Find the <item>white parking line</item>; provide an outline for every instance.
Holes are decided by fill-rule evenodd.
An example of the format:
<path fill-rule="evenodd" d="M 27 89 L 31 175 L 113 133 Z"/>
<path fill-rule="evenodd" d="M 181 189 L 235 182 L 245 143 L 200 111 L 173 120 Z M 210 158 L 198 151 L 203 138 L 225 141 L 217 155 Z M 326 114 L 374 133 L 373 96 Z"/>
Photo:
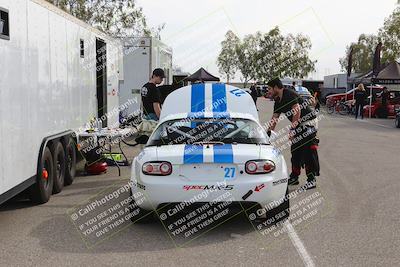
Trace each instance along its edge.
<path fill-rule="evenodd" d="M 289 236 L 292 242 L 303 261 L 306 267 L 314 267 L 315 265 L 313 261 L 307 251 L 303 243 L 297 234 L 294 228 L 291 223 L 287 220 L 285 223 L 285 226 L 287 230 Z"/>

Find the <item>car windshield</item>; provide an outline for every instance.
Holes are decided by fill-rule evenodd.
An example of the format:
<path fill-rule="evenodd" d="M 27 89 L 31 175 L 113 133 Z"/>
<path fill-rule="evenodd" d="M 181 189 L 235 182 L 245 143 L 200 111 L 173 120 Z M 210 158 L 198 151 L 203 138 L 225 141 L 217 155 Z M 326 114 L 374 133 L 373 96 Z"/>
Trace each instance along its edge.
<path fill-rule="evenodd" d="M 160 125 L 153 134 L 150 139 L 148 146 L 157 146 L 166 145 L 185 144 L 208 143 L 235 144 L 233 143 L 250 144 L 269 144 L 269 143 L 264 130 L 256 122 L 244 119 L 198 119 L 193 121 L 187 120 L 176 120 L 168 121 Z"/>

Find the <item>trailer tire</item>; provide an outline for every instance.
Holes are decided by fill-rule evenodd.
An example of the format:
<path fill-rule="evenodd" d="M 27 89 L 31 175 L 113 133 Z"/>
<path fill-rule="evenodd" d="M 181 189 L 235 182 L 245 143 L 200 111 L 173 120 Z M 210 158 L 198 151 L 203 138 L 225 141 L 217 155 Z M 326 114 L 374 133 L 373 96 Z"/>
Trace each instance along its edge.
<path fill-rule="evenodd" d="M 29 191 L 30 199 L 34 202 L 38 204 L 43 204 L 49 201 L 52 193 L 53 187 L 54 178 L 55 174 L 54 163 L 52 155 L 50 150 L 47 146 L 43 152 L 41 160 L 39 163 L 38 172 L 36 176 L 36 184 L 32 185 Z"/>
<path fill-rule="evenodd" d="M 64 148 L 61 142 L 57 142 L 54 149 L 53 159 L 54 161 L 54 177 L 53 190 L 53 194 L 56 194 L 61 192 L 64 186 L 66 169 L 66 156 Z"/>
<path fill-rule="evenodd" d="M 64 184 L 66 185 L 70 185 L 73 183 L 76 173 L 76 148 L 74 140 L 71 138 L 69 138 L 68 142 L 66 145 L 65 149 L 66 159 L 65 178 Z"/>

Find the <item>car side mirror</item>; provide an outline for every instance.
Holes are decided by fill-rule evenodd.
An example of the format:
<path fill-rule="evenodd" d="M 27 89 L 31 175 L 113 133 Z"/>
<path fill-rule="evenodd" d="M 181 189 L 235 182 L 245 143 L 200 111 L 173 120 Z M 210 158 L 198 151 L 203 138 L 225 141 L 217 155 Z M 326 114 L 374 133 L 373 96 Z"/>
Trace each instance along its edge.
<path fill-rule="evenodd" d="M 143 135 L 140 136 L 135 139 L 136 143 L 141 144 L 147 144 L 148 140 L 149 140 L 149 136 Z"/>

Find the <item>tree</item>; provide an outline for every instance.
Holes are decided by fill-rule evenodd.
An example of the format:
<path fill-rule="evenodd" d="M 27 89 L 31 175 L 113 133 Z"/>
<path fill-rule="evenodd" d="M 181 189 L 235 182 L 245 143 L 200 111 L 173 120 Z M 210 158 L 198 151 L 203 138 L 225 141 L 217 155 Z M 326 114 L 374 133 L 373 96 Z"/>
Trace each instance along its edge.
<path fill-rule="evenodd" d="M 302 78 L 306 76 L 311 72 L 315 70 L 315 63 L 317 62 L 310 59 L 309 52 L 312 46 L 310 39 L 306 36 L 300 34 L 296 35 L 290 34 L 286 36 L 282 35 L 278 27 L 261 36 L 256 58 L 257 65 L 255 79 L 263 81 L 276 77 L 283 77 Z"/>
<path fill-rule="evenodd" d="M 247 87 L 247 83 L 251 80 L 255 80 L 257 69 L 257 63 L 258 53 L 257 53 L 260 40 L 262 34 L 258 31 L 257 33 L 250 35 L 245 36 L 243 40 L 236 46 L 237 63 L 238 69 L 242 75 L 242 80 Z"/>
<path fill-rule="evenodd" d="M 382 40 L 383 44 L 383 51 L 382 62 L 390 62 L 396 60 L 400 58 L 400 6 L 394 10 L 394 12 L 385 20 L 384 25 L 379 31 L 379 36 Z"/>
<path fill-rule="evenodd" d="M 316 61 L 312 61 L 309 56 L 309 52 L 311 48 L 311 42 L 309 38 L 303 35 L 291 35 L 283 36 L 280 32 L 278 27 L 265 34 L 258 32 L 245 36 L 243 40 L 237 38 L 233 38 L 228 31 L 226 39 L 222 44 L 223 48 L 219 56 L 218 63 L 220 67 L 220 72 L 225 73 L 235 68 L 240 71 L 245 86 L 251 80 L 265 81 L 277 77 L 284 77 L 303 78 L 315 69 L 315 65 Z M 227 45 L 228 35 L 230 40 L 234 40 Z M 234 45 L 236 50 L 231 50 Z"/>
<path fill-rule="evenodd" d="M 219 55 L 217 60 L 217 64 L 219 68 L 219 72 L 227 78 L 227 81 L 229 84 L 230 78 L 234 78 L 234 76 L 237 70 L 237 61 L 236 48 L 240 41 L 240 40 L 232 31 L 228 31 L 225 36 L 225 40 L 221 42 L 222 49 Z"/>
<path fill-rule="evenodd" d="M 151 35 L 152 31 L 148 29 L 146 19 L 141 8 L 136 6 L 135 0 L 46 0 L 49 2 L 68 12 L 72 15 L 82 20 L 104 32 L 110 35 L 120 37 L 144 35 Z"/>
<path fill-rule="evenodd" d="M 352 46 L 353 48 L 353 55 L 352 72 L 359 73 L 365 73 L 372 70 L 373 58 L 375 49 L 380 40 L 379 37 L 373 34 L 361 34 L 359 37 L 357 42 L 350 45 L 346 47 L 346 55 L 342 58 L 339 61 L 342 71 L 347 71 L 349 53 L 350 53 Z"/>
<path fill-rule="evenodd" d="M 342 71 L 347 70 L 348 58 L 352 45 L 354 50 L 353 59 L 353 66 L 352 71 L 358 73 L 365 73 L 372 70 L 373 58 L 376 47 L 380 40 L 383 44 L 382 51 L 382 64 L 388 63 L 399 59 L 400 55 L 400 6 L 393 11 L 393 12 L 385 21 L 383 27 L 379 28 L 378 34 L 361 34 L 356 43 L 353 43 L 346 47 L 346 55 L 339 59 Z"/>

